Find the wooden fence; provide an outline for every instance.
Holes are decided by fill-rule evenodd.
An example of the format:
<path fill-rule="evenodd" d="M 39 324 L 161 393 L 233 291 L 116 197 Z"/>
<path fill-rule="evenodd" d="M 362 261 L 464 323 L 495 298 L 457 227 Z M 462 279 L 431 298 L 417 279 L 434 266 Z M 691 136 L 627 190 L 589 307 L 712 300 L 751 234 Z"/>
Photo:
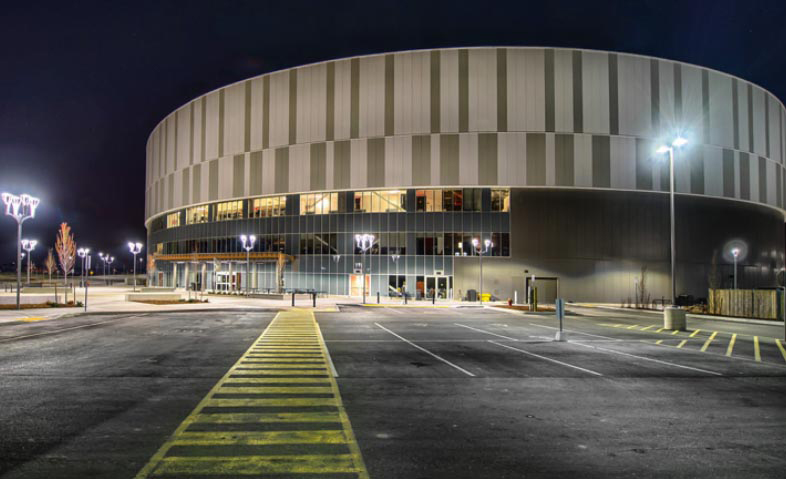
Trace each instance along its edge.
<path fill-rule="evenodd" d="M 763 319 L 779 319 L 780 313 L 778 305 L 779 295 L 777 290 L 710 289 L 708 299 L 708 314 Z"/>

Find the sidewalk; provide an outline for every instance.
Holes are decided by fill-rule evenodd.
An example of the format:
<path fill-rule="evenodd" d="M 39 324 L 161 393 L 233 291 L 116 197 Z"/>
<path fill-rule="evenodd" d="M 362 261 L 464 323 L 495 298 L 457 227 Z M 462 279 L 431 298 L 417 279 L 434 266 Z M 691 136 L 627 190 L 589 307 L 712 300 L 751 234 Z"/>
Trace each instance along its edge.
<path fill-rule="evenodd" d="M 701 320 L 712 320 L 750 324 L 766 325 L 771 326 L 784 326 L 784 321 L 774 320 L 766 320 L 747 318 L 700 314 L 686 313 L 687 318 Z M 567 307 L 573 306 L 591 308 L 603 309 L 627 313 L 638 313 L 662 316 L 664 311 L 658 310 L 654 310 L 627 308 L 601 303 L 570 303 Z"/>

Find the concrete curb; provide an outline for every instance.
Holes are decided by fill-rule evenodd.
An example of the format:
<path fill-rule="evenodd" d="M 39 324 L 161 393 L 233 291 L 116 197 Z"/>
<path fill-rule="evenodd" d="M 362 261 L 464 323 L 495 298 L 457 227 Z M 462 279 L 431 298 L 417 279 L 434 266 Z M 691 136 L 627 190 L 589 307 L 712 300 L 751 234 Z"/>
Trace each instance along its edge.
<path fill-rule="evenodd" d="M 714 320 L 728 322 L 750 324 L 776 326 L 784 327 L 784 322 L 775 320 L 766 320 L 718 316 L 687 313 L 687 317 L 691 319 L 708 320 Z M 583 303 L 581 304 L 575 304 L 575 306 L 598 309 L 603 309 L 620 312 L 634 312 L 662 316 L 664 311 L 658 311 L 634 309 L 620 308 L 611 306 L 599 305 L 594 305 Z"/>

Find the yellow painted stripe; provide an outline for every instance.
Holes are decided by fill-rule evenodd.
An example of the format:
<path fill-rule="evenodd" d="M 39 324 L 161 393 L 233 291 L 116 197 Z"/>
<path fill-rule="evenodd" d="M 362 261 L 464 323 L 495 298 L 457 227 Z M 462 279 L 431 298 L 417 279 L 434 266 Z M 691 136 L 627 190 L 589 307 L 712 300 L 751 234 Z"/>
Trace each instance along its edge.
<path fill-rule="evenodd" d="M 24 322 L 32 322 L 44 320 L 48 319 L 50 318 L 42 317 L 26 317 L 21 319 Z"/>
<path fill-rule="evenodd" d="M 340 422 L 340 418 L 336 412 L 305 412 L 293 413 L 217 413 L 213 414 L 205 413 L 199 414 L 194 423 L 226 424 L 243 423 L 253 424 L 258 423 L 306 422 Z"/>
<path fill-rule="evenodd" d="M 718 333 L 717 331 L 713 331 L 709 338 L 706 340 L 702 347 L 700 351 L 705 352 L 708 348 L 710 344 L 714 339 Z"/>
<path fill-rule="evenodd" d="M 640 329 L 643 331 L 649 330 L 650 329 L 654 327 L 654 325 L 649 325 L 651 326 L 648 326 Z"/>
<path fill-rule="evenodd" d="M 209 392 L 137 475 L 136 479 L 170 475 L 285 475 L 317 473 L 326 474 L 355 473 L 359 479 L 368 479 L 368 474 L 348 417 L 342 403 L 337 383 L 330 372 L 325 343 L 312 311 L 291 310 L 277 314 L 259 338 Z M 185 448 L 242 445 L 266 445 L 271 444 L 303 444 L 304 453 L 297 455 L 223 456 L 203 456 L 167 455 L 173 445 Z M 200 429 L 210 428 L 209 424 L 265 424 L 262 431 L 189 431 L 189 426 L 201 423 Z M 309 444 L 345 444 L 349 454 L 309 454 Z M 284 412 L 242 413 L 220 411 L 237 407 L 282 407 Z M 274 430 L 285 428 L 280 423 L 289 423 L 286 428 L 297 428 L 297 423 L 308 423 L 329 429 L 331 423 L 337 430 Z M 222 398 L 215 394 L 276 394 L 282 397 Z M 288 397 L 302 394 L 329 394 L 333 397 Z M 305 408 L 304 412 L 286 412 L 289 408 Z M 327 406 L 332 410 L 319 411 Z"/>
<path fill-rule="evenodd" d="M 696 336 L 701 330 L 699 329 L 697 329 L 693 331 L 694 332 L 690 334 L 689 337 L 691 337 L 691 338 Z"/>
<path fill-rule="evenodd" d="M 760 362 L 761 362 L 761 355 L 760 350 L 759 339 L 758 335 L 753 337 L 754 343 L 754 357 L 755 361 Z"/>
<path fill-rule="evenodd" d="M 662 331 L 666 328 L 660 328 L 655 331 L 658 333 L 662 332 Z"/>
<path fill-rule="evenodd" d="M 269 386 L 265 387 L 247 386 L 238 387 L 234 386 L 230 384 L 224 384 L 219 391 L 221 394 L 234 393 L 261 394 L 304 394 L 308 393 L 313 394 L 330 394 L 332 391 L 329 386 L 325 387 L 273 387 Z"/>
<path fill-rule="evenodd" d="M 173 442 L 175 446 L 231 445 L 259 445 L 282 444 L 342 444 L 347 442 L 343 431 L 329 430 L 316 430 L 314 431 L 276 431 L 254 432 L 187 432 Z"/>
<path fill-rule="evenodd" d="M 659 345 L 662 344 L 663 340 L 661 339 L 662 340 L 658 340 L 654 343 Z"/>
<path fill-rule="evenodd" d="M 679 330 L 675 330 L 670 334 L 672 335 L 676 335 L 681 331 Z"/>
<path fill-rule="evenodd" d="M 365 470 L 359 471 L 351 454 L 335 455 L 285 455 L 226 457 L 219 456 L 211 457 L 164 457 L 153 472 L 156 476 L 161 475 L 189 474 L 200 475 L 223 475 L 260 474 L 263 470 L 264 474 L 304 474 L 318 472 L 324 474 L 330 474 L 354 472 L 359 474 Z"/>
<path fill-rule="evenodd" d="M 632 325 L 630 326 L 629 326 L 625 329 L 635 329 L 639 326 L 637 325 Z"/>
<path fill-rule="evenodd" d="M 682 340 L 677 346 L 677 348 L 681 348 L 686 344 L 688 340 L 686 339 L 684 340 Z"/>
<path fill-rule="evenodd" d="M 786 360 L 786 349 L 783 345 L 779 339 L 775 339 L 776 343 L 781 352 L 784 359 L 785 362 Z"/>
<path fill-rule="evenodd" d="M 726 356 L 731 357 L 732 355 L 734 345 L 736 340 L 737 334 L 732 334 L 726 353 Z"/>

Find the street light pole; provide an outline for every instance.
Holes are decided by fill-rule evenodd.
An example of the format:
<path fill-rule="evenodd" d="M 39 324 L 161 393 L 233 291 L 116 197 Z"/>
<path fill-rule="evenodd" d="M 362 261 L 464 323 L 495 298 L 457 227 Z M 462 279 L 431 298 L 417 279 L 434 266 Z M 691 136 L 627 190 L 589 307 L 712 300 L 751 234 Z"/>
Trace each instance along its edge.
<path fill-rule="evenodd" d="M 77 252 L 79 256 L 82 260 L 81 273 L 81 286 L 84 287 L 85 279 L 85 268 L 86 258 L 90 250 L 89 248 L 79 248 Z"/>
<path fill-rule="evenodd" d="M 731 252 L 733 257 L 733 261 L 734 267 L 733 271 L 734 275 L 733 276 L 733 289 L 737 290 L 737 262 L 740 252 L 739 248 L 733 248 Z"/>
<path fill-rule="evenodd" d="M 133 255 L 133 291 L 136 292 L 135 285 L 136 287 L 136 256 L 141 252 L 143 245 L 138 242 L 134 243 L 129 241 L 128 246 L 130 251 Z"/>
<path fill-rule="evenodd" d="M 363 295 L 362 300 L 362 304 L 365 304 L 366 300 L 366 275 L 365 264 L 364 260 L 366 252 L 372 247 L 374 242 L 375 236 L 370 234 L 356 234 L 355 237 L 357 245 L 361 251 L 362 286 Z"/>
<path fill-rule="evenodd" d="M 483 286 L 483 278 L 482 259 L 484 254 L 488 252 L 493 243 L 487 238 L 484 242 L 484 249 L 481 249 L 480 242 L 477 238 L 473 238 L 472 242 L 475 252 L 479 254 L 479 284 L 480 288 L 479 297 L 480 304 L 482 304 Z"/>
<path fill-rule="evenodd" d="M 675 211 L 675 178 L 674 171 L 675 149 L 687 144 L 688 140 L 682 137 L 678 136 L 672 142 L 670 146 L 664 145 L 657 149 L 658 154 L 668 153 L 669 157 L 669 181 L 670 203 L 670 240 L 671 302 L 672 306 L 676 306 L 676 256 Z"/>
<path fill-rule="evenodd" d="M 5 214 L 12 217 L 16 220 L 18 225 L 17 232 L 17 276 L 16 303 L 17 309 L 21 309 L 20 302 L 21 274 L 21 255 L 22 225 L 24 221 L 30 218 L 34 218 L 36 209 L 40 202 L 39 199 L 26 194 L 19 195 L 19 196 L 8 193 L 1 193 L 2 200 L 5 205 Z"/>
<path fill-rule="evenodd" d="M 31 264 L 31 260 L 32 252 L 35 247 L 37 243 L 37 240 L 32 240 L 24 239 L 20 242 L 22 243 L 22 247 L 27 253 L 27 284 L 30 285 Z"/>
<path fill-rule="evenodd" d="M 240 235 L 240 239 L 243 247 L 246 252 L 247 256 L 246 273 L 246 296 L 250 295 L 249 294 L 250 274 L 250 251 L 253 249 L 256 239 L 255 235 L 245 236 L 247 235 Z"/>

